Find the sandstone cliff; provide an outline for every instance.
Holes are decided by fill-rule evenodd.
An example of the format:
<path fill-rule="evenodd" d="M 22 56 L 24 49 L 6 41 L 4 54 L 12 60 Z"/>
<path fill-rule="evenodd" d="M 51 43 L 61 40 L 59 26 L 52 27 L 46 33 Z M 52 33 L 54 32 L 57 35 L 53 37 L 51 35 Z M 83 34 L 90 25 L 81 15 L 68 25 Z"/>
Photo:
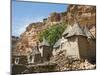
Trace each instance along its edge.
<path fill-rule="evenodd" d="M 83 26 L 87 25 L 90 30 L 95 37 L 96 32 L 95 31 L 96 26 L 95 28 L 96 24 L 96 7 L 94 6 L 74 5 L 69 5 L 68 9 L 66 9 L 66 12 L 59 13 L 55 12 L 51 13 L 50 16 L 42 20 L 44 21 L 42 22 L 33 23 L 29 24 L 29 25 L 26 29 L 26 31 L 20 35 L 19 41 L 16 46 L 16 50 L 20 52 L 26 52 L 24 53 L 31 52 L 33 47 L 36 46 L 36 42 L 40 41 L 38 39 L 38 34 L 45 29 L 48 28 L 53 25 L 56 24 L 64 22 L 69 24 L 72 25 L 74 21 L 74 17 L 76 17 L 79 22 L 81 26 Z"/>

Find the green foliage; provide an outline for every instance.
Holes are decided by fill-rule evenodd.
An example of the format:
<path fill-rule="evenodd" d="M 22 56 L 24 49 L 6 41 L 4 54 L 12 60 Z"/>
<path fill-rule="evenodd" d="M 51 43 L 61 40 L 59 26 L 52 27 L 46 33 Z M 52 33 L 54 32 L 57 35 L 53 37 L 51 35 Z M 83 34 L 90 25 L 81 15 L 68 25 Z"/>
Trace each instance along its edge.
<path fill-rule="evenodd" d="M 43 37 L 48 41 L 51 46 L 53 46 L 58 39 L 61 38 L 62 34 L 64 31 L 66 27 L 66 25 L 62 23 L 60 24 L 54 25 L 49 28 L 44 30 L 44 31 L 39 34 L 39 38 L 40 42 L 42 41 Z"/>

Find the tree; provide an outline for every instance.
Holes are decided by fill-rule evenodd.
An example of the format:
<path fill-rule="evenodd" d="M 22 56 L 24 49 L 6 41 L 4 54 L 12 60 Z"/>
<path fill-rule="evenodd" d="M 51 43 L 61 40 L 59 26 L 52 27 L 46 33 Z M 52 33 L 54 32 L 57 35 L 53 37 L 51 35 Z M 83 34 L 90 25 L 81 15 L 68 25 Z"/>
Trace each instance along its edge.
<path fill-rule="evenodd" d="M 41 43 L 43 37 L 48 41 L 51 46 L 53 46 L 58 39 L 62 37 L 62 33 L 63 33 L 66 27 L 66 25 L 62 23 L 61 24 L 57 24 L 50 27 L 51 28 L 46 29 L 42 32 L 39 34 L 39 39 Z"/>

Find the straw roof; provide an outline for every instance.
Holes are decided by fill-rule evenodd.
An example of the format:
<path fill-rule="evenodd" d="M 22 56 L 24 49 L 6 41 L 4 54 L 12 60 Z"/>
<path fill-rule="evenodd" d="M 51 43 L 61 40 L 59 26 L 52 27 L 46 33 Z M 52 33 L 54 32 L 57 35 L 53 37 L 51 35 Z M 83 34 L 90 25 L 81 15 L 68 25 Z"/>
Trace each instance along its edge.
<path fill-rule="evenodd" d="M 71 25 L 68 25 L 66 29 L 65 30 L 62 35 L 65 36 L 66 36 L 71 29 L 72 29 Z"/>
<path fill-rule="evenodd" d="M 94 39 L 94 37 L 87 27 L 85 25 L 84 30 L 84 31 L 87 37 L 90 38 Z"/>
<path fill-rule="evenodd" d="M 40 54 L 41 54 L 39 50 L 37 48 L 33 48 L 31 55 Z"/>
<path fill-rule="evenodd" d="M 42 46 L 50 46 L 50 45 L 46 39 L 44 37 L 43 40 L 41 44 L 39 45 Z"/>
<path fill-rule="evenodd" d="M 56 48 L 60 46 L 61 44 L 61 39 L 59 39 L 55 44 L 53 47 Z"/>
<path fill-rule="evenodd" d="M 67 36 L 65 36 L 66 38 L 71 37 L 75 35 L 77 35 L 86 36 L 84 31 L 83 30 L 79 25 L 77 22 L 75 22 L 72 28 L 69 32 Z"/>

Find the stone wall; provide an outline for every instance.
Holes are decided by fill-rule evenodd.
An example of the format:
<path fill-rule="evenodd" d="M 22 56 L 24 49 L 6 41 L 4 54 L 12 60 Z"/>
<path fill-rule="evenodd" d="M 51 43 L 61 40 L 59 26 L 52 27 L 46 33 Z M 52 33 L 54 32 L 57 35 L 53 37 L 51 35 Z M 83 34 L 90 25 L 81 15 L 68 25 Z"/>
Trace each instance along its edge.
<path fill-rule="evenodd" d="M 89 44 L 87 38 L 83 36 L 78 36 L 78 44 L 79 50 L 80 58 L 85 59 L 89 58 L 88 52 L 89 48 Z"/>
<path fill-rule="evenodd" d="M 73 37 L 75 36 L 68 38 L 68 41 L 66 43 L 66 57 L 74 57 L 77 58 L 75 57 L 79 58 L 79 52 L 78 43 L 77 39 L 78 41 L 77 37 Z"/>
<path fill-rule="evenodd" d="M 88 54 L 90 57 L 91 58 L 95 59 L 96 57 L 96 39 L 88 39 L 89 45 L 89 49 Z"/>
<path fill-rule="evenodd" d="M 42 51 L 43 55 L 42 53 L 43 57 L 43 61 L 49 61 L 51 56 L 52 56 L 52 52 L 51 48 L 47 46 L 43 46 L 42 49 L 43 53 Z"/>

